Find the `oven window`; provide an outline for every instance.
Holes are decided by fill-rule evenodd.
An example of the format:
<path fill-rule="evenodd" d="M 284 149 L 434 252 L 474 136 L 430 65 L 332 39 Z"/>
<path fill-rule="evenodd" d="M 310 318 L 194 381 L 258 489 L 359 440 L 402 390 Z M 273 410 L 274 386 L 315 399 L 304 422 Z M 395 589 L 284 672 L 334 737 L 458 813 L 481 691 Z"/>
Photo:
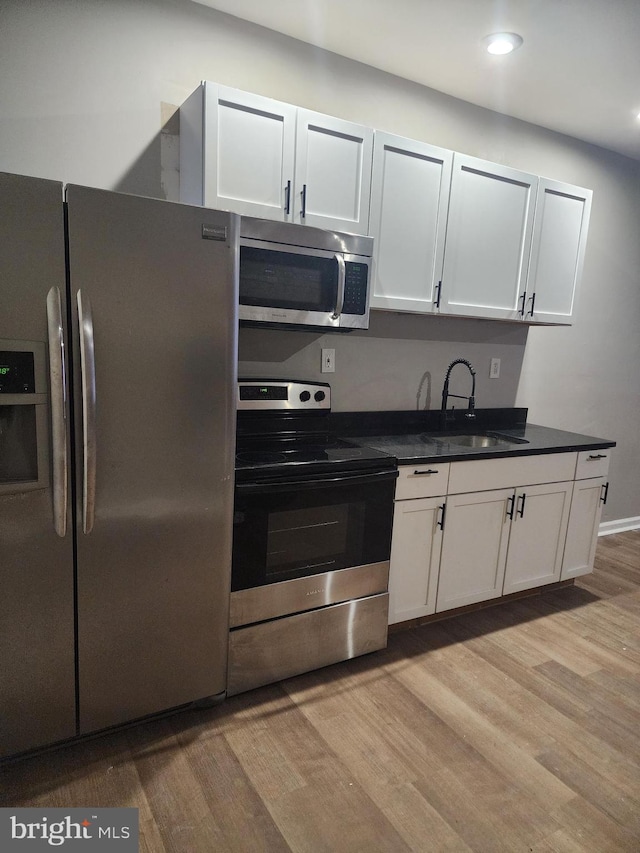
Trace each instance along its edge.
<path fill-rule="evenodd" d="M 334 570 L 341 559 L 351 548 L 356 554 L 361 552 L 364 529 L 364 504 L 333 505 L 277 512 L 269 515 L 267 538 L 266 567 L 266 582 L 273 582 L 300 576 L 300 570 L 319 572 Z"/>
<path fill-rule="evenodd" d="M 338 266 L 336 259 L 268 250 L 243 245 L 240 250 L 239 300 L 242 305 L 320 312 L 333 311 L 336 301 Z"/>
<path fill-rule="evenodd" d="M 283 490 L 268 491 L 268 487 L 256 494 L 237 486 L 234 516 L 232 590 L 238 590 L 381 561 L 389 560 L 393 507 L 394 479 L 379 482 L 333 484 L 323 487 L 306 488 L 304 482 Z"/>

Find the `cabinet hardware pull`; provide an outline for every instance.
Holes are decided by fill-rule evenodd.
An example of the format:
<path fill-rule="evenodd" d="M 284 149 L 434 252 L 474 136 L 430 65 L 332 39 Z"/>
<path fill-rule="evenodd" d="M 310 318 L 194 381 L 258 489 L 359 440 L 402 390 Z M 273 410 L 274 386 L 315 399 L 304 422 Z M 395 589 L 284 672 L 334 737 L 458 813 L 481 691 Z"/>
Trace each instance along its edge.
<path fill-rule="evenodd" d="M 445 503 L 439 507 L 440 518 L 437 522 L 437 526 L 442 530 L 444 530 L 446 511 L 446 503 Z"/>
<path fill-rule="evenodd" d="M 287 180 L 287 185 L 285 191 L 285 205 L 284 212 L 288 215 L 290 212 L 291 188 L 291 180 Z"/>
<path fill-rule="evenodd" d="M 529 314 L 533 317 L 534 313 L 535 303 L 536 293 L 534 292 L 532 296 L 530 298 L 531 303 L 531 307 L 528 313 Z"/>
<path fill-rule="evenodd" d="M 592 454 L 594 455 L 589 455 L 588 458 L 589 461 L 603 459 L 603 458 L 607 458 L 606 454 Z"/>
<path fill-rule="evenodd" d="M 512 495 L 509 499 L 508 497 L 507 506 L 506 517 L 513 521 L 514 516 L 515 500 L 515 495 Z"/>
<path fill-rule="evenodd" d="M 414 475 L 428 475 L 435 474 L 439 473 L 438 469 L 429 469 L 422 471 L 416 469 L 415 471 L 414 469 Z"/>
<path fill-rule="evenodd" d="M 521 500 L 521 504 L 517 512 L 517 515 L 521 518 L 523 518 L 524 514 L 525 505 L 526 499 L 526 493 L 524 493 L 520 496 L 519 500 Z"/>
<path fill-rule="evenodd" d="M 442 281 L 440 280 L 437 284 L 435 289 L 437 294 L 434 300 L 434 305 L 436 308 L 440 308 L 441 291 L 442 287 Z"/>
<path fill-rule="evenodd" d="M 306 182 L 303 186 L 301 195 L 302 197 L 301 217 L 303 220 L 306 216 L 306 205 L 307 187 Z"/>
<path fill-rule="evenodd" d="M 603 505 L 606 505 L 608 496 L 609 486 L 609 482 L 608 482 L 602 486 L 600 490 L 604 489 L 604 492 L 601 491 L 601 496 L 600 500 L 602 501 Z"/>
<path fill-rule="evenodd" d="M 526 295 L 526 291 L 524 291 L 521 296 L 520 299 L 522 300 L 522 304 L 520 308 L 519 307 L 519 312 L 524 319 L 525 313 Z"/>

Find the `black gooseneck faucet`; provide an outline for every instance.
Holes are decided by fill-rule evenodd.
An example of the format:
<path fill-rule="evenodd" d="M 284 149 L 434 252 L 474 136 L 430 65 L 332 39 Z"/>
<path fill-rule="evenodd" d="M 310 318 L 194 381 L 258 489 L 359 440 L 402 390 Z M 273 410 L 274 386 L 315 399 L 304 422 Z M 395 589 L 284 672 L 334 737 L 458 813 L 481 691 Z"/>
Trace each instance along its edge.
<path fill-rule="evenodd" d="M 448 398 L 453 397 L 468 400 L 468 409 L 464 417 L 470 420 L 474 420 L 476 416 L 474 411 L 475 405 L 475 379 L 476 373 L 470 362 L 466 359 L 462 358 L 458 358 L 451 362 L 447 369 L 445 379 L 442 395 L 441 418 L 441 429 L 446 429 L 448 419 L 446 414 Z M 462 364 L 466 366 L 470 372 L 472 379 L 472 384 L 471 395 L 468 397 L 449 393 L 449 382 L 452 369 L 458 364 Z"/>

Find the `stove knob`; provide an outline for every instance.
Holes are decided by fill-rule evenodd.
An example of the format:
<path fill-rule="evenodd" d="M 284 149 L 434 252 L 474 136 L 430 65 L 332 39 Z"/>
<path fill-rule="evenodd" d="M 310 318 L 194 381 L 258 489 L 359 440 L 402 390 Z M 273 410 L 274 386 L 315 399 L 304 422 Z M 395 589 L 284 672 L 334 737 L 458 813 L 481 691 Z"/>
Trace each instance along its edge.
<path fill-rule="evenodd" d="M 310 395 L 311 396 L 309 391 L 305 390 L 300 393 L 299 397 L 301 402 L 306 402 L 310 399 Z"/>
<path fill-rule="evenodd" d="M 314 398 L 316 402 L 320 402 L 324 400 L 326 395 L 324 391 L 315 391 Z"/>

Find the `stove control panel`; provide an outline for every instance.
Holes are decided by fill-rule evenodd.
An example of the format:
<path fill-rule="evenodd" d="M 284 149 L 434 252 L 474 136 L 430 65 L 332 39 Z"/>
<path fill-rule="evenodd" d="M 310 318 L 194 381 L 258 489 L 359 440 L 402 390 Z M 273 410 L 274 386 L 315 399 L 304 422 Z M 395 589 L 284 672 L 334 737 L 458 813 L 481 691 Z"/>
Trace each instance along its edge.
<path fill-rule="evenodd" d="M 294 410 L 298 411 L 307 410 L 313 411 L 330 410 L 331 389 L 328 383 L 272 380 L 240 379 L 238 383 L 238 391 L 237 406 L 238 410 L 273 411 Z"/>

